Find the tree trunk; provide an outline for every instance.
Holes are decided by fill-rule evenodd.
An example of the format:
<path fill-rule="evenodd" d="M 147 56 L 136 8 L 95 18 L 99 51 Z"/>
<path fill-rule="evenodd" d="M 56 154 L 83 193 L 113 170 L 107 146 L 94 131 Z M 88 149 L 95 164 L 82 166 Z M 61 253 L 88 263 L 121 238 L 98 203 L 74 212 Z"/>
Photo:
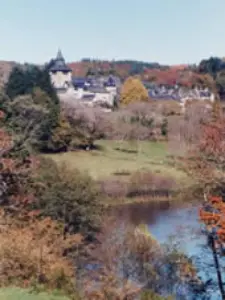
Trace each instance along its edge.
<path fill-rule="evenodd" d="M 223 300 L 225 300 L 225 293 L 223 284 L 221 271 L 219 262 L 216 251 L 215 242 L 214 238 L 211 234 L 208 236 L 209 240 L 209 244 L 212 250 L 214 262 L 216 270 L 218 283 L 219 289 Z"/>

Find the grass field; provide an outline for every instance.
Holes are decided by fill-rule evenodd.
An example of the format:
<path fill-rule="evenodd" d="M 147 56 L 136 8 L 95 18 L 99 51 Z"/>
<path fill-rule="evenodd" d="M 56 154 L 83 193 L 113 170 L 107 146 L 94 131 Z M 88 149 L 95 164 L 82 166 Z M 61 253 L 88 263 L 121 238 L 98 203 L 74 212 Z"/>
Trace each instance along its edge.
<path fill-rule="evenodd" d="M 129 173 L 146 170 L 156 172 L 164 173 L 172 176 L 178 179 L 184 176 L 182 172 L 170 167 L 167 163 L 167 156 L 168 152 L 166 143 L 154 142 L 140 142 L 137 144 L 132 144 L 128 142 L 108 141 L 102 140 L 97 143 L 101 150 L 87 151 L 77 151 L 51 155 L 49 156 L 59 164 L 64 163 L 70 168 L 77 169 L 88 172 L 94 179 L 103 179 L 107 177 L 115 176 L 116 173 Z"/>
<path fill-rule="evenodd" d="M 3 300 L 69 300 L 69 298 L 52 294 L 42 293 L 38 294 L 29 292 L 29 291 L 17 288 L 7 288 L 3 289 L 0 289 L 0 299 Z"/>

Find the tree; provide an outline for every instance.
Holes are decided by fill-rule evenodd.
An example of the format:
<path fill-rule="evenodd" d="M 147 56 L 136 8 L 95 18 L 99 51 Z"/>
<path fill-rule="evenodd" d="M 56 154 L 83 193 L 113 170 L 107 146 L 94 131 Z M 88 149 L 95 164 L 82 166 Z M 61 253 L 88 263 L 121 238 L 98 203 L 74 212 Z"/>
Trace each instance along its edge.
<path fill-rule="evenodd" d="M 34 208 L 40 210 L 42 215 L 49 216 L 53 219 L 65 224 L 65 232 L 73 233 L 76 232 L 82 233 L 87 237 L 92 237 L 93 233 L 97 230 L 100 223 L 100 219 L 102 212 L 102 207 L 99 196 L 100 196 L 97 184 L 95 184 L 89 176 L 81 173 L 77 170 L 72 172 L 66 165 L 59 167 L 50 159 L 42 159 L 40 162 L 39 167 L 35 175 L 32 189 L 36 199 L 36 201 L 33 205 Z"/>
<path fill-rule="evenodd" d="M 129 77 L 124 83 L 121 89 L 120 99 L 121 103 L 121 104 L 126 105 L 133 102 L 144 101 L 146 102 L 149 99 L 148 92 L 142 83 L 138 78 L 134 77 Z"/>
<path fill-rule="evenodd" d="M 39 88 L 45 92 L 53 101 L 55 105 L 59 105 L 59 100 L 53 87 L 51 83 L 50 78 L 48 71 L 48 67 L 42 69 L 34 65 L 27 64 L 23 68 L 19 67 L 15 67 L 10 74 L 8 81 L 5 87 L 6 94 L 13 100 L 16 96 L 28 94 L 31 94 L 35 88 Z"/>
<path fill-rule="evenodd" d="M 220 265 L 218 256 L 218 252 L 224 256 L 224 245 L 225 240 L 224 229 L 224 214 L 225 210 L 224 200 L 225 190 L 224 191 L 225 182 L 225 121 L 224 117 L 218 117 L 214 117 L 213 121 L 208 123 L 203 126 L 203 132 L 202 137 L 188 157 L 187 164 L 188 173 L 195 179 L 197 191 L 204 197 L 204 202 L 200 211 L 200 218 L 205 224 L 205 230 L 208 240 L 208 244 L 212 252 L 217 275 L 218 285 L 222 298 L 225 299 L 225 291 L 223 285 Z"/>
<path fill-rule="evenodd" d="M 21 67 L 15 66 L 17 67 L 14 67 L 8 79 L 8 81 L 5 88 L 6 94 L 12 99 L 16 97 L 18 95 L 22 95 L 26 94 L 27 89 L 26 84 L 25 74 L 23 69 Z"/>
<path fill-rule="evenodd" d="M 19 145 L 26 144 L 27 150 L 31 151 L 35 149 L 35 150 L 39 150 L 43 148 L 43 144 L 42 139 L 46 132 L 45 124 L 51 116 L 50 104 L 51 102 L 50 98 L 44 93 L 39 91 L 32 96 L 30 95 L 18 96 L 10 103 L 8 108 L 10 112 L 10 116 L 7 121 L 7 125 L 13 132 L 15 136 L 16 148 L 17 153 L 20 149 Z M 41 99 L 38 97 L 41 96 Z"/>
<path fill-rule="evenodd" d="M 96 236 L 97 242 L 84 253 L 78 255 L 77 263 L 80 271 L 77 276 L 83 283 L 88 299 L 102 299 L 116 299 L 120 300 L 133 299 L 138 299 L 146 289 L 145 298 L 143 294 L 143 299 L 156 299 L 149 296 L 153 297 L 154 293 L 175 294 L 179 294 L 178 287 L 184 285 L 189 280 L 194 280 L 196 272 L 190 262 L 185 255 L 180 253 L 174 248 L 160 246 L 144 226 L 133 227 L 125 218 L 115 219 L 108 216 L 104 221 L 101 230 Z M 88 264 L 96 267 L 87 270 L 83 267 Z M 151 290 L 152 292 L 146 293 Z"/>
<path fill-rule="evenodd" d="M 200 73 L 208 73 L 215 79 L 217 72 L 224 68 L 224 63 L 220 58 L 216 57 L 210 57 L 210 58 L 206 60 L 202 60 L 199 65 L 199 69 L 198 67 Z"/>
<path fill-rule="evenodd" d="M 55 128 L 59 126 L 59 119 L 60 111 L 59 100 L 55 91 L 51 83 L 48 71 L 48 65 L 43 69 L 33 65 L 25 65 L 23 69 L 17 67 L 12 70 L 7 84 L 5 88 L 7 94 L 10 99 L 4 105 L 3 109 L 6 111 L 8 123 L 11 123 L 11 129 L 19 129 L 21 133 L 31 133 L 31 128 L 35 123 L 38 127 L 38 135 L 36 130 L 35 132 L 38 150 L 43 151 L 58 151 L 57 147 L 51 137 Z M 45 117 L 41 120 L 36 116 L 37 110 L 42 111 L 42 117 L 45 113 Z M 26 120 L 22 120 L 21 116 L 27 114 L 32 107 L 32 114 L 26 116 Z M 30 129 L 25 131 L 25 125 L 28 125 L 28 119 Z M 27 97 L 31 97 L 29 101 Z M 32 133 L 34 133 L 33 128 L 32 129 Z M 25 96 L 22 99 L 21 96 Z M 34 114 L 35 109 L 36 113 Z M 26 101 L 26 105 L 24 105 Z"/>
<path fill-rule="evenodd" d="M 101 109 L 97 107 L 93 108 L 88 108 L 78 104 L 69 104 L 63 105 L 63 113 L 71 128 L 73 132 L 71 144 L 71 148 L 93 148 L 95 140 L 103 137 L 110 126 L 110 122 L 107 118 L 107 114 L 104 114 Z"/>
<path fill-rule="evenodd" d="M 193 102 L 186 106 L 184 115 L 171 118 L 168 119 L 168 137 L 169 143 L 173 152 L 183 156 L 185 154 L 190 153 L 191 149 L 195 148 L 201 139 L 202 135 L 203 125 L 211 120 L 212 114 L 211 116 L 211 111 L 204 103 L 200 101 L 195 101 L 197 102 Z"/>
<path fill-rule="evenodd" d="M 225 71 L 222 71 L 218 73 L 216 77 L 216 85 L 218 93 L 220 97 L 220 99 L 224 99 L 225 97 Z"/>

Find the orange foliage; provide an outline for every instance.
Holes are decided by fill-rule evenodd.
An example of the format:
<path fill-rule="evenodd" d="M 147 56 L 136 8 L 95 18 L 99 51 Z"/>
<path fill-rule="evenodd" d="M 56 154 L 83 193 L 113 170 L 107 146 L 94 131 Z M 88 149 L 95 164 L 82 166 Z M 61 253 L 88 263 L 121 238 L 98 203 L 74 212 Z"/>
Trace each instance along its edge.
<path fill-rule="evenodd" d="M 34 221 L 24 228 L 20 228 L 14 225 L 9 226 L 9 225 L 2 226 L 0 232 L 0 252 L 1 268 L 0 281 L 2 285 L 13 282 L 19 285 L 25 281 L 27 286 L 34 281 L 43 283 L 52 288 L 61 288 L 56 286 L 57 280 L 57 276 L 61 278 L 66 278 L 72 280 L 74 274 L 72 261 L 68 257 L 64 256 L 65 250 L 81 243 L 82 239 L 81 235 L 74 235 L 64 239 L 62 231 L 56 222 L 52 221 L 49 217 L 41 221 Z M 7 219 L 7 223 L 11 222 Z M 15 223 L 12 219 L 11 223 Z"/>
<path fill-rule="evenodd" d="M 222 195 L 225 179 L 224 173 L 225 171 L 225 118 L 218 114 L 219 115 L 215 116 L 211 122 L 203 125 L 202 136 L 198 144 L 188 157 L 187 166 L 191 174 L 199 185 L 200 190 L 205 194 L 205 202 L 199 213 L 200 220 L 205 224 L 207 229 L 212 230 L 218 237 L 218 244 L 225 243 L 225 203 L 223 198 L 217 195 Z"/>
<path fill-rule="evenodd" d="M 206 225 L 208 229 L 210 229 L 214 228 L 216 233 L 218 237 L 219 242 L 224 243 L 225 243 L 225 203 L 221 197 L 213 196 L 208 197 L 208 201 L 207 205 L 209 205 L 211 209 L 210 208 L 210 212 L 206 210 L 205 209 L 204 207 L 200 209 L 199 216 L 200 216 L 200 220 L 204 222 Z"/>
<path fill-rule="evenodd" d="M 75 247 L 82 243 L 82 235 L 69 235 L 65 237 L 63 224 L 61 224 L 48 218 L 40 219 L 40 211 L 36 210 L 30 211 L 29 206 L 35 199 L 34 195 L 26 191 L 26 185 L 31 178 L 31 172 L 39 167 L 39 161 L 36 157 L 28 156 L 23 160 L 12 158 L 10 152 L 13 146 L 12 138 L 0 127 L 0 198 L 2 206 L 0 209 L 0 259 L 1 263 L 0 282 L 0 286 L 12 284 L 25 287 L 41 283 L 46 287 L 52 289 L 61 289 L 69 293 L 74 292 L 74 268 L 72 258 L 70 259 L 68 254 Z M 5 116 L 0 112 L 0 118 Z"/>

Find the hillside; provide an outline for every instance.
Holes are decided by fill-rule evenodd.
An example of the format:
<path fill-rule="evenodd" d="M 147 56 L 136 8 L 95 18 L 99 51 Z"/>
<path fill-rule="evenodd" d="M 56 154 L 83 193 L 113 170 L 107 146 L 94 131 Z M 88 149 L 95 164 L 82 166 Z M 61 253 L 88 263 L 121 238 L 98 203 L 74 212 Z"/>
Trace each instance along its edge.
<path fill-rule="evenodd" d="M 146 84 L 151 83 L 158 85 L 174 85 L 178 84 L 185 87 L 189 88 L 195 85 L 206 86 L 214 90 L 215 88 L 215 84 L 212 77 L 206 73 L 199 73 L 197 67 L 185 65 L 163 66 L 159 64 L 155 63 L 150 63 L 135 61 L 101 61 L 83 60 L 79 62 L 74 62 L 68 63 L 73 72 L 73 75 L 77 77 L 84 77 L 88 75 L 104 75 L 113 74 L 119 76 L 122 80 L 130 76 L 135 75 L 139 75 Z"/>

